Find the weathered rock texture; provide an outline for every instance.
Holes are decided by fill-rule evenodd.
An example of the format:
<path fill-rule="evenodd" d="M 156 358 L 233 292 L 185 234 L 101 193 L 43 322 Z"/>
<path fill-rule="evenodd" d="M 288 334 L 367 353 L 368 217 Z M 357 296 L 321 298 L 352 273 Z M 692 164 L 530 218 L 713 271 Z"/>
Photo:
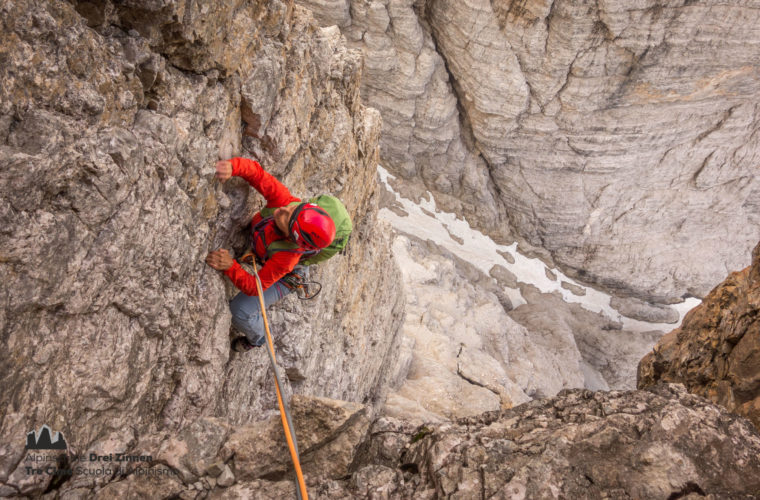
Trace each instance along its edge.
<path fill-rule="evenodd" d="M 122 498 L 131 499 L 176 497 L 187 498 L 295 498 L 295 478 L 289 452 L 285 442 L 279 416 L 232 427 L 226 420 L 203 416 L 176 436 L 166 436 L 155 460 L 178 473 L 146 478 L 146 470 L 157 470 L 159 466 L 136 471 L 117 481 L 111 482 L 93 494 L 85 488 L 72 488 L 67 484 L 61 488 L 61 498 Z M 325 481 L 345 476 L 369 430 L 371 410 L 368 406 L 323 398 L 306 397 L 297 395 L 292 400 L 292 420 L 296 429 L 302 469 L 308 485 L 315 487 Z"/>
<path fill-rule="evenodd" d="M 666 302 L 688 293 L 702 297 L 731 270 L 747 266 L 746 254 L 760 236 L 760 107 L 760 29 L 760 2 L 726 4 L 716 0 L 631 2 L 616 0 L 591 3 L 569 1 L 460 0 L 298 0 L 316 11 L 322 24 L 338 24 L 351 42 L 364 50 L 367 68 L 361 89 L 366 100 L 383 114 L 382 160 L 394 173 L 408 180 L 421 179 L 445 209 L 464 214 L 470 222 L 502 240 L 516 237 L 550 257 L 576 278 L 597 283 L 625 295 Z"/>
<path fill-rule="evenodd" d="M 685 497 L 690 494 L 715 498 L 754 498 L 760 488 L 760 435 L 747 420 L 734 416 L 701 398 L 687 393 L 682 386 L 670 385 L 647 391 L 596 393 L 581 390 L 565 391 L 555 398 L 532 402 L 504 412 L 492 412 L 446 424 L 412 426 L 396 419 L 381 419 L 375 423 L 347 473 L 349 479 L 338 478 L 334 470 L 309 489 L 313 498 L 620 498 L 668 499 Z M 214 498 L 269 498 L 293 496 L 293 481 L 261 481 L 242 483 Z M 266 450 L 269 445 L 264 439 L 257 449 Z M 319 465 L 329 471 L 330 465 L 325 461 Z"/>
<path fill-rule="evenodd" d="M 264 417 L 274 410 L 274 390 L 264 351 L 231 356 L 228 299 L 233 291 L 226 279 L 203 262 L 207 251 L 222 246 L 241 250 L 245 229 L 261 198 L 239 178 L 222 187 L 212 180 L 216 158 L 253 154 L 300 197 L 329 191 L 344 199 L 356 226 L 348 254 L 331 260 L 315 273 L 324 286 L 321 296 L 306 305 L 291 297 L 271 315 L 280 361 L 287 373 L 285 393 L 297 392 L 375 403 L 390 376 L 382 368 L 399 348 L 398 323 L 404 314 L 385 231 L 376 230 L 375 170 L 380 123 L 378 112 L 362 106 L 359 97 L 361 54 L 347 49 L 338 30 L 317 28 L 308 12 L 290 2 L 78 2 L 4 1 L 0 6 L 0 192 L 1 370 L 0 473 L 3 493 L 39 493 L 47 489 L 51 476 L 28 477 L 23 468 L 25 434 L 45 423 L 64 434 L 71 450 L 78 453 L 139 451 L 156 457 L 168 445 L 160 436 L 185 432 L 201 418 L 219 416 L 230 426 Z M 90 488 L 113 478 L 72 477 L 65 488 Z"/>
<path fill-rule="evenodd" d="M 558 354 L 530 341 L 528 332 L 508 316 L 504 306 L 493 292 L 498 287 L 494 285 L 487 289 L 488 278 L 452 256 L 441 256 L 444 250 L 431 243 L 399 235 L 393 242 L 393 253 L 402 271 L 406 304 L 406 315 L 403 330 L 405 341 L 401 362 L 409 365 L 407 377 L 403 384 L 390 394 L 383 410 L 384 414 L 420 423 L 440 421 L 479 414 L 485 411 L 508 408 L 526 401 L 538 391 L 548 393 L 558 377 L 554 369 L 560 362 Z"/>
<path fill-rule="evenodd" d="M 582 388 L 593 390 L 635 389 L 637 364 L 663 334 L 659 331 L 635 332 L 624 330 L 621 325 L 600 314 L 583 309 L 580 305 L 566 303 L 557 293 L 542 293 L 533 286 L 517 282 L 517 278 L 505 269 L 494 266 L 489 276 L 436 244 L 406 235 L 398 235 L 393 242 L 393 254 L 402 271 L 406 301 L 406 315 L 403 327 L 404 343 L 398 363 L 410 365 L 408 370 L 395 369 L 408 374 L 404 383 L 390 393 L 382 413 L 412 422 L 439 422 L 511 407 L 531 399 L 554 396 L 563 389 Z M 502 288 L 506 281 L 513 281 L 512 286 L 519 286 L 526 303 L 514 308 Z"/>
<path fill-rule="evenodd" d="M 752 266 L 732 274 L 709 294 L 702 304 L 688 313 L 681 327 L 664 336 L 649 354 L 640 361 L 638 373 L 638 387 L 645 388 L 661 381 L 683 383 L 689 391 L 708 398 L 749 419 L 760 429 L 760 243 L 754 249 Z"/>
<path fill-rule="evenodd" d="M 534 348 L 554 353 L 554 362 L 548 371 L 540 363 L 536 367 L 541 376 L 553 382 L 537 394 L 550 397 L 565 388 L 584 388 L 593 390 L 634 389 L 637 363 L 663 334 L 659 331 L 635 332 L 622 329 L 621 325 L 601 314 L 588 311 L 577 304 L 566 303 L 557 293 L 541 293 L 531 285 L 521 285 L 521 291 L 528 303 L 518 307 L 509 313 L 510 317 L 524 327 L 528 334 L 525 340 L 526 344 L 534 344 Z"/>
<path fill-rule="evenodd" d="M 749 422 L 686 392 L 681 385 L 660 385 L 650 391 L 595 393 L 582 390 L 565 391 L 554 398 L 525 404 L 511 410 L 490 412 L 451 423 L 418 426 L 395 418 L 382 418 L 371 424 L 367 406 L 321 398 L 293 397 L 293 422 L 298 429 L 302 468 L 311 499 L 369 498 L 553 498 L 561 495 L 573 498 L 681 498 L 691 493 L 710 498 L 753 498 L 760 488 L 760 435 Z M 294 498 L 295 479 L 276 416 L 267 420 L 233 427 L 215 418 L 200 418 L 182 434 L 165 439 L 160 459 L 180 474 L 147 479 L 134 472 L 122 480 L 108 484 L 91 497 L 136 499 L 150 497 L 237 499 Z M 88 489 L 64 489 L 62 498 L 88 496 Z"/>

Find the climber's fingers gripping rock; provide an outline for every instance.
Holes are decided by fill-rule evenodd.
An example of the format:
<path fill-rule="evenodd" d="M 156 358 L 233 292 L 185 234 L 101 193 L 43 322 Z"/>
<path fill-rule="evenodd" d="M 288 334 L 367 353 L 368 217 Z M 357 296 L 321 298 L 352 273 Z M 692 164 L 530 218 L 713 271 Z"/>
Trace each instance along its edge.
<path fill-rule="evenodd" d="M 215 269 L 221 271 L 225 271 L 230 268 L 233 264 L 233 259 L 229 252 L 225 249 L 219 249 L 209 253 L 206 258 L 206 263 Z"/>
<path fill-rule="evenodd" d="M 224 182 L 232 176 L 232 163 L 227 160 L 221 160 L 216 163 L 216 178 L 223 182 Z"/>

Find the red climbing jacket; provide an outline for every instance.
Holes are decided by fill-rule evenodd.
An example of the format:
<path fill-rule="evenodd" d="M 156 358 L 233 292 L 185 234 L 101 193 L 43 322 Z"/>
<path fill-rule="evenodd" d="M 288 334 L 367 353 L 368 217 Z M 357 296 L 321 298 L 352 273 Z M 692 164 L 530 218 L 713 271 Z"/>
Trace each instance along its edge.
<path fill-rule="evenodd" d="M 233 176 L 240 176 L 264 196 L 267 202 L 266 207 L 271 208 L 281 207 L 302 200 L 293 196 L 285 186 L 270 174 L 264 171 L 258 162 L 244 158 L 237 157 L 231 159 Z M 300 257 L 299 253 L 285 252 L 276 252 L 267 261 L 266 256 L 266 246 L 275 241 L 288 238 L 272 223 L 265 230 L 265 244 L 256 243 L 254 250 L 260 260 L 265 261 L 258 273 L 264 290 L 268 288 L 292 270 L 298 264 Z M 232 266 L 224 272 L 238 289 L 248 295 L 253 296 L 257 295 L 255 277 L 244 270 L 237 261 L 233 261 Z M 252 227 L 262 220 L 261 213 L 257 213 L 253 218 L 251 223 Z"/>

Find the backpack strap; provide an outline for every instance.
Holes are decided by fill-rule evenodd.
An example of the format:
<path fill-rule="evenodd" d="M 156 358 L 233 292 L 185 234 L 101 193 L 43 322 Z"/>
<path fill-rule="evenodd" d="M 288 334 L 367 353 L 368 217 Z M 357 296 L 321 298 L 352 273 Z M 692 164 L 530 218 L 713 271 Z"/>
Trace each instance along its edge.
<path fill-rule="evenodd" d="M 257 241 L 260 241 L 263 247 L 266 248 L 265 231 L 269 224 L 273 222 L 273 216 L 263 218 L 252 228 L 251 235 L 251 247 L 255 255 L 255 253 L 257 246 Z M 269 257 L 267 255 L 267 260 Z"/>
<path fill-rule="evenodd" d="M 261 242 L 261 246 L 266 248 L 266 254 L 264 259 L 259 259 L 262 264 L 271 258 L 275 253 L 283 251 L 300 255 L 299 262 L 309 258 L 319 253 L 319 250 L 307 250 L 300 247 L 294 242 L 286 238 L 271 242 L 267 245 L 266 238 L 266 229 L 275 222 L 272 215 L 263 218 L 258 223 L 253 226 L 251 233 L 251 248 L 255 250 L 257 247 L 257 242 Z"/>

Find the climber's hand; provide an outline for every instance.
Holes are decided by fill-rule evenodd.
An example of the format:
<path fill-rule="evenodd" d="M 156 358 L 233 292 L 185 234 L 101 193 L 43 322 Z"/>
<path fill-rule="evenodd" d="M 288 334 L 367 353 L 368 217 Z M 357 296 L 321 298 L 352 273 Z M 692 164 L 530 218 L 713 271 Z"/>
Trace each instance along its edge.
<path fill-rule="evenodd" d="M 216 178 L 223 182 L 229 179 L 232 175 L 232 163 L 228 160 L 221 160 L 216 163 Z"/>
<path fill-rule="evenodd" d="M 219 249 L 209 253 L 206 258 L 206 263 L 215 269 L 221 271 L 225 271 L 233 265 L 233 261 L 232 257 L 226 249 Z"/>

